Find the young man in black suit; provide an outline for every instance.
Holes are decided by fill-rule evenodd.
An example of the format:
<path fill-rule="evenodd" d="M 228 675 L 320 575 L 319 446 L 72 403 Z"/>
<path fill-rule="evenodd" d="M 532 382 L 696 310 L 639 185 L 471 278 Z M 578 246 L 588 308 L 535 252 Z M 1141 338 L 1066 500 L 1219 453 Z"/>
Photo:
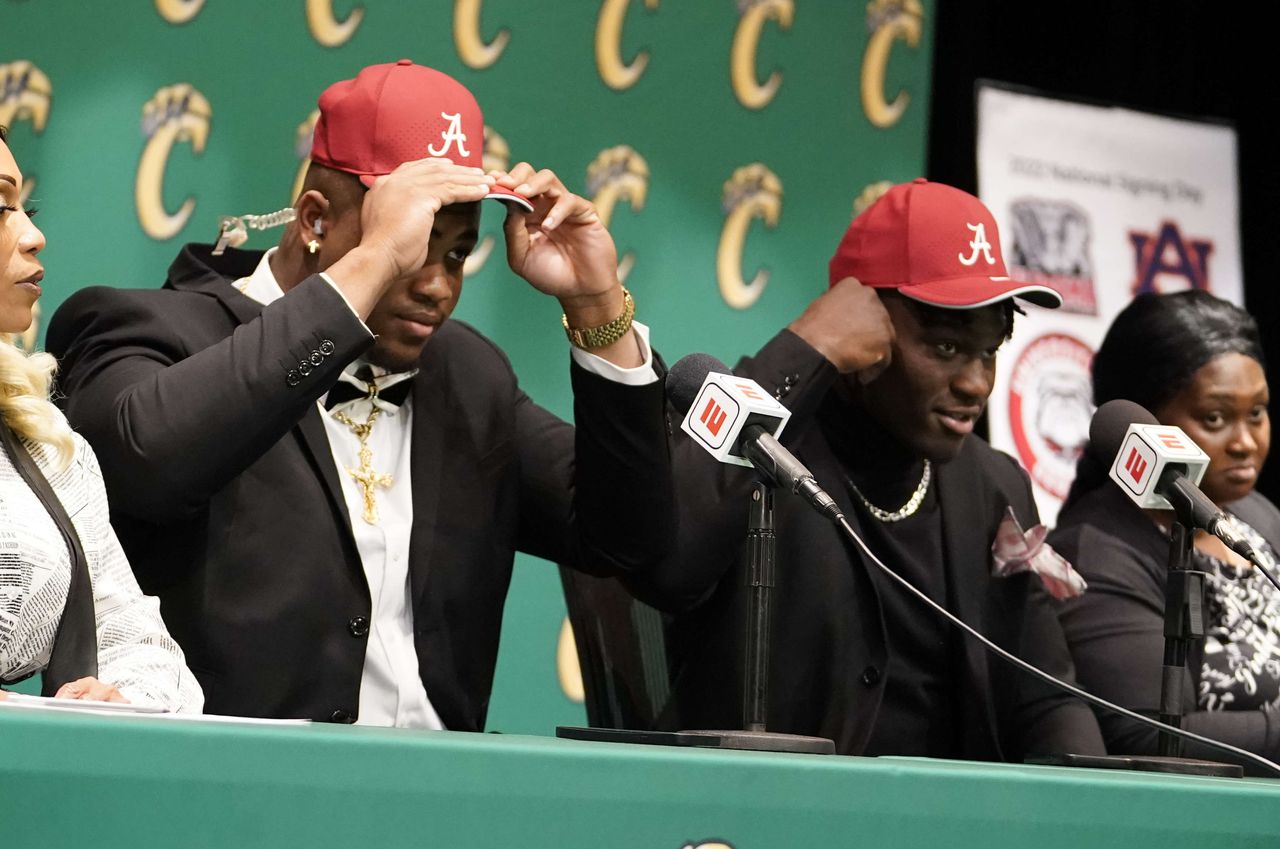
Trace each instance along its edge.
<path fill-rule="evenodd" d="M 662 397 L 643 326 L 631 324 L 635 305 L 617 280 L 615 246 L 589 202 L 569 192 L 554 174 L 520 163 L 508 173 L 482 172 L 483 120 L 470 91 L 440 72 L 404 61 L 366 68 L 322 94 L 309 172 L 280 246 L 265 254 L 187 245 L 160 290 L 87 289 L 68 299 L 49 326 L 49 348 L 62 359 L 67 416 L 99 451 L 117 529 L 143 588 L 161 598 L 162 613 L 205 689 L 208 712 L 476 731 L 483 730 L 514 551 L 521 550 L 601 574 L 640 569 L 667 549 L 655 527 L 669 521 L 670 483 L 666 459 L 639 467 L 625 447 L 664 444 Z M 533 403 L 520 389 L 504 353 L 472 328 L 448 319 L 460 294 L 463 262 L 474 245 L 482 198 L 508 202 L 507 253 L 513 271 L 561 303 L 573 348 L 576 430 Z"/>
<path fill-rule="evenodd" d="M 782 441 L 815 475 L 879 557 L 940 604 L 1014 653 L 1063 678 L 1073 675 L 1064 640 L 1035 573 L 998 577 L 993 574 L 993 543 L 1011 508 L 1023 530 L 1039 522 L 1028 479 L 1014 460 L 970 435 L 992 389 L 995 354 L 1012 330 L 1015 296 L 1050 307 L 1061 302 L 1053 291 L 1007 279 L 994 220 L 978 199 L 950 187 L 918 181 L 893 188 L 852 223 L 830 265 L 831 289 L 735 372 L 755 379 L 793 411 Z M 1007 667 L 889 580 L 828 522 L 795 497 L 777 497 L 778 572 L 773 604 L 769 730 L 832 738 L 839 753 L 912 755 L 997 760 L 1048 752 L 1103 752 L 1097 725 L 1088 707 Z M 674 555 L 660 568 L 630 580 L 636 595 L 677 614 L 668 635 L 675 697 L 663 722 L 671 728 L 741 728 L 743 681 L 742 623 L 749 596 L 741 557 L 752 473 L 716 463 L 688 440 L 680 440 L 673 460 L 680 471 L 681 523 Z"/>

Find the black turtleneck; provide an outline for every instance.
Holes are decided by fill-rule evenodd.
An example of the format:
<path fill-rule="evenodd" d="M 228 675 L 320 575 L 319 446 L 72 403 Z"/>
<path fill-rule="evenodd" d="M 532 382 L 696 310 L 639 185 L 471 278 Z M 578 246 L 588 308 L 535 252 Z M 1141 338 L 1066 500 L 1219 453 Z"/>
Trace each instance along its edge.
<path fill-rule="evenodd" d="M 948 598 L 940 511 L 934 478 L 918 511 L 899 522 L 881 522 L 868 511 L 854 488 L 881 511 L 896 512 L 909 500 L 920 484 L 925 463 L 887 432 L 853 400 L 831 392 L 820 413 L 821 425 L 846 478 L 842 483 L 849 493 L 868 547 L 893 570 L 944 607 Z M 955 688 L 959 639 L 939 616 L 868 562 L 884 618 L 889 656 L 883 698 L 865 754 L 953 757 L 958 753 Z"/>

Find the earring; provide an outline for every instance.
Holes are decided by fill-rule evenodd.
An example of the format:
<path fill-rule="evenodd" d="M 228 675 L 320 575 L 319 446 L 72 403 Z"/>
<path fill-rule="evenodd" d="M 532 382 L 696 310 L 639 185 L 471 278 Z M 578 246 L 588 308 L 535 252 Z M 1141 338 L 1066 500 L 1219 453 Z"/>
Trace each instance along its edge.
<path fill-rule="evenodd" d="M 320 245 L 318 241 L 312 238 L 307 244 L 307 249 L 309 253 L 313 255 L 317 253 L 320 249 Z"/>

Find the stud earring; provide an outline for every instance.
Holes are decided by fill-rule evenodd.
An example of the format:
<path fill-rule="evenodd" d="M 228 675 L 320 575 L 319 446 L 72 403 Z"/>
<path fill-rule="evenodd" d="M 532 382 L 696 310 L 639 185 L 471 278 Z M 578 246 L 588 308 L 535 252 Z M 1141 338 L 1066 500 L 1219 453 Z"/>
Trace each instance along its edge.
<path fill-rule="evenodd" d="M 312 238 L 307 244 L 307 249 L 309 253 L 313 255 L 317 253 L 320 249 L 320 245 L 318 241 Z"/>

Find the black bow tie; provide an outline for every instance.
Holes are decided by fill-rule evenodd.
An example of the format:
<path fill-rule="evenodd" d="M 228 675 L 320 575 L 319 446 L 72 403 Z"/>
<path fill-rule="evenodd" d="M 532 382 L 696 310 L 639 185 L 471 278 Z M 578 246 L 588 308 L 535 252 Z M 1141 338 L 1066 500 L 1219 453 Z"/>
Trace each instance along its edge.
<path fill-rule="evenodd" d="M 353 401 L 370 397 L 369 384 L 374 379 L 371 371 L 362 367 L 355 375 L 356 381 L 361 385 L 345 380 L 338 381 L 329 392 L 324 402 L 326 410 L 331 410 L 340 405 Z M 404 379 L 385 389 L 377 392 L 377 399 L 397 407 L 405 402 L 412 387 L 413 379 Z"/>

